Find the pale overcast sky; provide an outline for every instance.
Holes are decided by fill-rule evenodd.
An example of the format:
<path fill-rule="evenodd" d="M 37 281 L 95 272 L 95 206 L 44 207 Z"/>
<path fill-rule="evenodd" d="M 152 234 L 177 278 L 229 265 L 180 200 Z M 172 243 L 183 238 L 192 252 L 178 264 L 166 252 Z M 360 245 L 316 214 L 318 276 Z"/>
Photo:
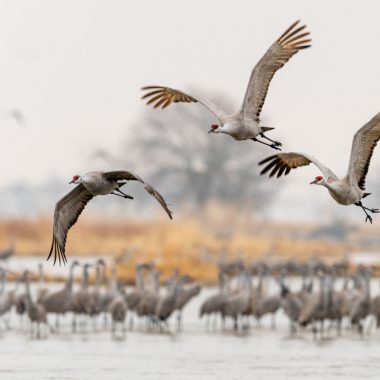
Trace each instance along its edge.
<path fill-rule="evenodd" d="M 145 84 L 163 84 L 185 89 L 193 86 L 207 92 L 226 93 L 240 107 L 251 69 L 274 40 L 298 17 L 308 26 L 313 38 L 313 47 L 296 55 L 273 79 L 262 115 L 278 128 L 270 134 L 283 142 L 285 150 L 303 151 L 313 154 L 342 176 L 346 171 L 353 133 L 380 110 L 380 1 L 238 1 L 152 1 L 75 0 L 71 1 L 1 0 L 0 7 L 0 112 L 16 107 L 24 113 L 27 123 L 24 128 L 16 128 L 11 121 L 0 121 L 3 137 L 0 141 L 0 187 L 23 180 L 32 184 L 39 184 L 52 176 L 65 179 L 75 174 L 90 170 L 88 156 L 94 146 L 117 151 L 130 123 L 135 122 L 145 107 L 140 100 L 140 87 Z M 305 168 L 277 184 L 287 188 L 278 199 L 274 215 L 286 214 L 299 197 L 301 206 L 309 202 L 326 207 L 323 212 L 318 206 L 318 213 L 340 212 L 323 189 L 310 187 L 308 183 L 319 173 L 316 168 Z M 376 177 L 380 166 L 380 153 L 376 151 L 368 177 Z M 224 136 L 208 136 L 204 138 L 219 138 Z"/>

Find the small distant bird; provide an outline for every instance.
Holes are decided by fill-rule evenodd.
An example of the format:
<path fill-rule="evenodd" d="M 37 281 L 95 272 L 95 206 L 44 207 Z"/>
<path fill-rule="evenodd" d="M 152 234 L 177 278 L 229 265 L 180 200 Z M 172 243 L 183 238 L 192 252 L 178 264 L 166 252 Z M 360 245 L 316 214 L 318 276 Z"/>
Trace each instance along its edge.
<path fill-rule="evenodd" d="M 309 155 L 301 153 L 278 153 L 267 158 L 260 162 L 259 165 L 266 165 L 260 174 L 264 174 L 270 171 L 269 177 L 273 177 L 276 173 L 278 178 L 289 173 L 292 169 L 312 163 L 320 169 L 324 176 L 317 176 L 310 184 L 320 185 L 326 187 L 336 202 L 342 205 L 349 205 L 353 204 L 362 208 L 366 216 L 365 221 L 372 223 L 372 218 L 368 212 L 375 213 L 379 213 L 378 209 L 371 209 L 363 206 L 361 200 L 372 193 L 365 192 L 365 181 L 373 151 L 380 137 L 380 112 L 372 118 L 372 119 L 356 132 L 353 140 L 348 172 L 344 178 L 340 179 L 328 168 L 313 157 Z"/>
<path fill-rule="evenodd" d="M 54 265 L 56 262 L 57 258 L 64 263 L 67 262 L 65 251 L 65 245 L 69 229 L 75 224 L 86 205 L 94 196 L 112 194 L 127 199 L 133 199 L 133 197 L 123 192 L 119 189 L 129 181 L 138 181 L 142 183 L 145 190 L 155 198 L 159 202 L 166 212 L 171 220 L 172 218 L 172 212 L 168 207 L 163 197 L 151 186 L 143 179 L 137 175 L 129 171 L 114 171 L 108 172 L 92 171 L 83 176 L 75 175 L 69 183 L 78 185 L 58 202 L 55 207 L 52 244 L 47 260 L 48 260 L 54 252 Z"/>
<path fill-rule="evenodd" d="M 238 141 L 250 139 L 261 143 L 277 150 L 280 150 L 281 143 L 268 138 L 264 133 L 275 128 L 260 126 L 260 115 L 267 93 L 270 83 L 275 73 L 295 54 L 300 50 L 310 47 L 309 32 L 305 31 L 306 26 L 298 26 L 300 21 L 298 20 L 289 27 L 270 47 L 254 68 L 252 72 L 241 109 L 236 113 L 228 115 L 212 103 L 199 97 L 187 94 L 178 90 L 172 88 L 159 86 L 147 86 L 142 88 L 143 91 L 147 91 L 142 98 L 148 100 L 147 104 L 153 104 L 155 108 L 159 107 L 164 108 L 168 107 L 171 103 L 186 102 L 184 103 L 199 102 L 218 118 L 219 124 L 212 124 L 209 133 L 224 133 L 229 135 Z M 259 136 L 271 142 L 270 144 L 258 139 Z"/>
<path fill-rule="evenodd" d="M 0 118 L 4 120 L 12 119 L 20 126 L 26 125 L 25 124 L 25 118 L 22 112 L 18 109 L 10 109 L 0 114 Z"/>

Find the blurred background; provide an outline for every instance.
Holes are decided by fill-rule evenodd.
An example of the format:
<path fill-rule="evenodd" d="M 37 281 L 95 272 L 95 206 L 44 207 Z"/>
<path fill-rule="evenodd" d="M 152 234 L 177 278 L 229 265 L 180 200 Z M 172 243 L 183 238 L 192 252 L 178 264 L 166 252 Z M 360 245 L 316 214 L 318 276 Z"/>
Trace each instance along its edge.
<path fill-rule="evenodd" d="M 249 142 L 236 142 L 224 136 L 207 136 L 209 125 L 214 121 L 200 105 L 175 105 L 165 111 L 149 109 L 140 99 L 142 85 L 162 84 L 199 94 L 232 112 L 240 106 L 251 70 L 273 41 L 298 17 L 307 25 L 313 39 L 313 47 L 298 54 L 273 78 L 262 114 L 263 124 L 277 127 L 270 136 L 283 142 L 284 149 L 311 153 L 342 176 L 347 168 L 353 133 L 379 111 L 380 56 L 376 45 L 380 38 L 378 23 L 380 4 L 376 2 L 339 1 L 322 3 L 317 1 L 207 2 L 142 1 L 131 3 L 123 1 L 52 1 L 0 1 L 0 128 L 4 136 L 0 141 L 0 249 L 15 247 L 16 256 L 46 256 L 50 247 L 53 213 L 55 202 L 71 189 L 68 183 L 72 176 L 92 170 L 132 169 L 161 191 L 175 212 L 173 222 L 167 221 L 156 203 L 135 184 L 127 185 L 136 199 L 132 202 L 112 197 L 101 197 L 90 203 L 68 237 L 67 250 L 69 256 L 88 255 L 127 257 L 129 262 L 153 259 L 169 272 L 175 267 L 187 268 L 197 279 L 216 281 L 215 262 L 226 259 L 251 260 L 270 256 L 303 259 L 318 256 L 333 260 L 358 254 L 376 261 L 380 247 L 379 232 L 380 219 L 375 217 L 374 225 L 366 225 L 360 208 L 340 206 L 333 202 L 325 190 L 308 184 L 320 172 L 313 166 L 301 169 L 286 178 L 272 181 L 259 176 L 258 161 L 273 152 Z M 375 151 L 367 179 L 367 190 L 373 193 L 367 202 L 370 207 L 380 206 L 379 152 Z"/>

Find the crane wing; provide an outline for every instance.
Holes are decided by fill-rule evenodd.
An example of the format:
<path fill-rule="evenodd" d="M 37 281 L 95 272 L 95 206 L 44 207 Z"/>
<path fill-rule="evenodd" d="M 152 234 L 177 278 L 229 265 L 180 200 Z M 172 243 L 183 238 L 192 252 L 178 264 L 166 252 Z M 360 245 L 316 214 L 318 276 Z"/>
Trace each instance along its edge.
<path fill-rule="evenodd" d="M 93 196 L 81 183 L 70 192 L 57 202 L 55 209 L 54 215 L 53 236 L 51 248 L 47 259 L 48 261 L 54 252 L 54 265 L 58 257 L 60 265 L 62 260 L 64 264 L 68 261 L 65 254 L 65 247 L 68 231 L 77 221 L 81 213 L 87 204 L 93 197 Z"/>
<path fill-rule="evenodd" d="M 271 177 L 277 174 L 277 177 L 281 177 L 283 175 L 288 175 L 291 170 L 299 167 L 308 165 L 312 163 L 320 169 L 324 176 L 327 181 L 332 180 L 338 180 L 337 176 L 329 169 L 313 157 L 302 153 L 288 152 L 290 153 L 279 153 L 275 155 L 268 157 L 260 162 L 259 161 L 259 165 L 263 165 L 266 164 L 260 174 L 264 174 L 271 170 L 269 176 Z"/>
<path fill-rule="evenodd" d="M 112 171 L 110 172 L 103 172 L 104 177 L 109 180 L 119 181 L 128 180 L 134 180 L 139 182 L 143 184 L 145 190 L 157 200 L 161 205 L 164 209 L 168 215 L 171 220 L 172 218 L 172 212 L 169 208 L 161 194 L 156 190 L 148 183 L 141 177 L 129 171 Z"/>
<path fill-rule="evenodd" d="M 309 36 L 309 32 L 305 31 L 306 25 L 297 27 L 300 21 L 298 20 L 289 27 L 270 47 L 265 54 L 256 65 L 252 71 L 242 106 L 243 115 L 252 119 L 259 123 L 260 115 L 267 93 L 271 81 L 275 73 L 295 54 L 300 50 L 311 46 Z"/>
<path fill-rule="evenodd" d="M 163 109 L 167 107 L 174 102 L 175 103 L 200 103 L 216 116 L 219 119 L 226 114 L 221 110 L 213 103 L 196 96 L 190 95 L 185 93 L 178 90 L 167 87 L 159 86 L 146 86 L 141 89 L 144 91 L 148 91 L 141 98 L 147 100 L 147 105 L 152 104 L 154 108 L 160 107 Z"/>
<path fill-rule="evenodd" d="M 371 159 L 374 150 L 380 137 L 380 112 L 355 133 L 352 145 L 351 154 L 348 171 L 346 178 L 352 183 L 357 183 L 361 190 L 365 190 L 365 182 Z"/>

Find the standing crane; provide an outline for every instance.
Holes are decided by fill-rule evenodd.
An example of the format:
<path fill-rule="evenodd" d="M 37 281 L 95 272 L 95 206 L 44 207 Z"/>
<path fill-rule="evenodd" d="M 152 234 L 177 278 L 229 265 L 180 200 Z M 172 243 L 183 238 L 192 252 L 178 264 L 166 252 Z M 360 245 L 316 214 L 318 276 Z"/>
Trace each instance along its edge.
<path fill-rule="evenodd" d="M 361 207 L 366 216 L 365 222 L 369 221 L 372 225 L 372 216 L 367 212 L 374 213 L 378 213 L 380 209 L 368 208 L 363 205 L 361 200 L 372 193 L 365 192 L 365 184 L 366 178 L 374 148 L 380 138 L 380 112 L 356 132 L 353 140 L 350 160 L 347 174 L 344 178 L 340 179 L 328 168 L 312 156 L 302 153 L 280 153 L 268 157 L 259 163 L 259 165 L 266 165 L 260 174 L 264 174 L 271 170 L 269 176 L 273 177 L 276 173 L 278 178 L 283 175 L 288 175 L 291 170 L 312 163 L 318 167 L 324 176 L 317 176 L 310 184 L 320 185 L 326 187 L 333 198 L 336 202 L 342 205 L 355 205 Z"/>
<path fill-rule="evenodd" d="M 252 71 L 241 109 L 236 113 L 229 115 L 220 109 L 210 101 L 183 92 L 172 88 L 160 86 L 146 86 L 141 89 L 146 92 L 141 99 L 147 99 L 147 104 L 152 104 L 155 108 L 159 107 L 164 108 L 168 107 L 172 103 L 200 103 L 210 111 L 218 120 L 218 124 L 212 124 L 209 133 L 222 133 L 227 134 L 238 141 L 250 139 L 268 146 L 277 150 L 280 150 L 281 143 L 268 138 L 264 133 L 275 128 L 260 126 L 260 115 L 267 93 L 270 83 L 275 73 L 295 54 L 302 49 L 310 47 L 309 32 L 305 31 L 306 26 L 298 26 L 300 21 L 298 20 L 289 27 L 270 47 L 265 54 L 256 65 Z M 258 137 L 268 140 L 271 144 L 266 143 Z"/>
<path fill-rule="evenodd" d="M 155 198 L 161 205 L 172 220 L 172 212 L 168 207 L 163 197 L 155 189 L 139 176 L 129 171 L 113 171 L 107 172 L 93 171 L 81 176 L 75 174 L 69 184 L 78 184 L 75 188 L 65 196 L 56 204 L 54 216 L 53 235 L 52 244 L 47 260 L 54 254 L 54 265 L 58 257 L 59 263 L 66 263 L 65 247 L 68 231 L 77 221 L 81 213 L 89 201 L 95 196 L 112 194 L 127 199 L 133 199 L 133 197 L 123 192 L 119 189 L 129 181 L 137 181 L 143 184 L 145 190 Z"/>
<path fill-rule="evenodd" d="M 41 324 L 48 328 L 47 318 L 47 314 L 45 309 L 41 303 L 35 302 L 32 298 L 30 287 L 30 273 L 27 269 L 23 274 L 23 279 L 25 283 L 27 302 L 27 311 L 31 324 L 31 336 L 32 338 L 36 337 L 38 339 L 42 338 Z"/>

